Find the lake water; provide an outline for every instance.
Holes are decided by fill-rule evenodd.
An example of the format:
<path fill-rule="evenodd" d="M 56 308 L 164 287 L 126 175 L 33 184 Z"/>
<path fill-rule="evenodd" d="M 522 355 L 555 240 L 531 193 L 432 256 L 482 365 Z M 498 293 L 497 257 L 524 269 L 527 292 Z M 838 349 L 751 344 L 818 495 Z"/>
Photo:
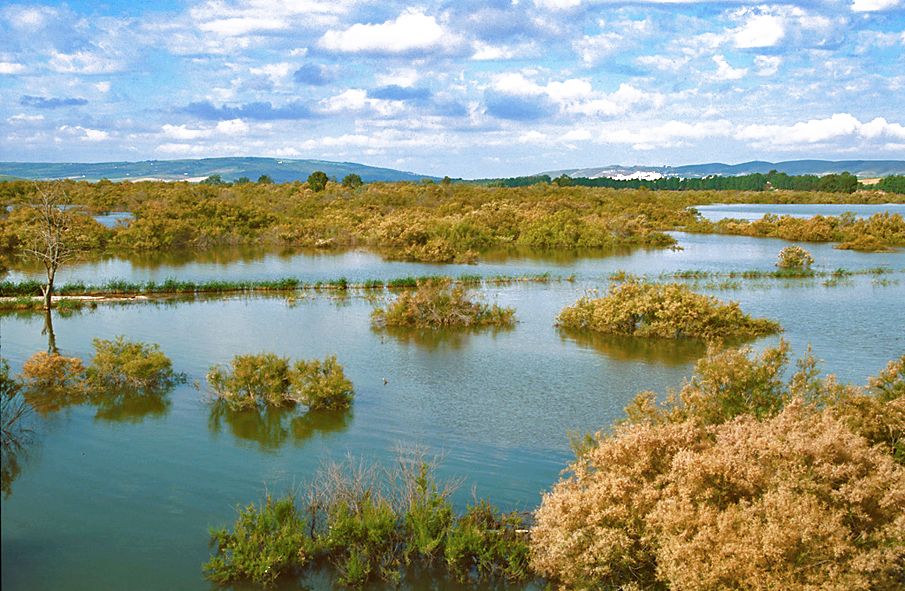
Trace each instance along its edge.
<path fill-rule="evenodd" d="M 878 213 L 888 212 L 894 214 L 905 215 L 905 204 L 850 205 L 846 204 L 712 204 L 710 205 L 696 206 L 695 209 L 706 219 L 713 222 L 725 219 L 738 219 L 752 221 L 760 219 L 767 214 L 800 218 L 809 218 L 816 215 L 831 216 L 838 216 L 851 211 L 857 218 L 865 218 Z"/>
<path fill-rule="evenodd" d="M 206 262 L 164 261 L 149 265 L 117 258 L 73 267 L 61 273 L 63 280 L 145 279 L 259 279 L 292 276 L 311 281 L 345 276 L 351 280 L 427 274 L 575 274 L 575 280 L 483 288 L 484 300 L 515 307 L 518 323 L 513 330 L 469 333 L 372 330 L 368 316 L 377 303 L 364 297 L 233 297 L 103 307 L 53 319 L 58 346 L 63 353 L 90 359 L 92 338 L 128 337 L 158 344 L 188 378 L 161 406 L 102 409 L 81 405 L 34 421 L 36 431 L 10 495 L 2 500 L 2 585 L 3 589 L 209 589 L 199 567 L 209 556 L 207 528 L 232 523 L 235 505 L 260 500 L 267 490 L 279 494 L 304 483 L 326 459 L 340 459 L 348 453 L 390 463 L 398 446 L 422 445 L 444 456 L 440 476 L 466 478 L 453 500 L 462 509 L 474 490 L 507 509 L 532 509 L 570 459 L 567 432 L 607 429 L 637 392 L 679 386 L 704 350 L 699 344 L 648 342 L 560 333 L 553 325 L 556 314 L 591 288 L 606 289 L 608 274 L 619 269 L 650 275 L 686 269 L 723 271 L 771 268 L 784 241 L 678 233 L 681 250 L 638 251 L 593 258 L 519 256 L 472 265 L 448 266 L 387 262 L 370 253 L 310 254 L 246 253 L 243 257 Z M 897 270 L 884 282 L 863 274 L 830 288 L 819 280 L 743 282 L 743 289 L 709 293 L 738 301 L 746 312 L 780 321 L 796 357 L 809 345 L 842 380 L 862 383 L 905 349 L 905 256 L 902 252 L 871 254 L 835 250 L 829 245 L 807 244 L 821 269 L 883 267 Z M 214 415 L 206 399 L 204 376 L 210 366 L 228 361 L 233 355 L 264 351 L 304 359 L 336 354 L 357 391 L 350 413 L 297 418 L 285 416 Z M 47 347 L 41 315 L 0 316 L 1 351 L 16 373 L 30 355 Z M 454 588 L 451 582 L 408 581 L 407 589 Z M 328 576 L 311 580 L 311 588 L 329 588 Z M 755 349 L 777 343 L 778 336 L 755 341 Z"/>

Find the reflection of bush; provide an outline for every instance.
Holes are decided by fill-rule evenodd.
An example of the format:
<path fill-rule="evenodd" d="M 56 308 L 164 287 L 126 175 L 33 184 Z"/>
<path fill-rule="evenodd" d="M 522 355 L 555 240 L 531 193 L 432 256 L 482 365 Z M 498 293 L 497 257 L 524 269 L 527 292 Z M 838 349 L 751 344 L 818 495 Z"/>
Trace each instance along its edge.
<path fill-rule="evenodd" d="M 673 366 L 681 366 L 700 358 L 706 351 L 706 345 L 701 341 L 690 339 L 640 339 L 629 336 L 603 333 L 586 330 L 559 328 L 561 339 L 573 341 L 580 346 L 598 351 L 615 360 L 622 361 L 640 361 Z"/>
<path fill-rule="evenodd" d="M 317 434 L 324 434 L 343 431 L 348 427 L 352 417 L 351 411 L 338 412 L 314 411 L 299 413 L 297 409 L 268 407 L 264 408 L 233 409 L 225 401 L 219 400 L 212 403 L 208 424 L 212 433 L 220 433 L 225 425 L 231 434 L 238 439 L 257 443 L 263 449 L 274 450 L 291 441 L 297 445 Z"/>
<path fill-rule="evenodd" d="M 6 361 L 0 357 L 0 490 L 4 496 L 11 495 L 12 485 L 21 472 L 27 444 L 31 441 L 32 431 L 26 424 L 27 418 L 31 411 L 30 407 L 21 395 L 20 386 L 9 374 L 9 367 Z"/>
<path fill-rule="evenodd" d="M 508 326 L 487 328 L 479 327 L 473 327 L 450 329 L 432 329 L 401 327 L 372 328 L 373 330 L 387 335 L 401 343 L 412 345 L 431 351 L 443 348 L 448 348 L 454 350 L 459 350 L 465 347 L 472 336 L 486 334 L 493 336 L 502 333 L 511 332 L 514 327 Z"/>

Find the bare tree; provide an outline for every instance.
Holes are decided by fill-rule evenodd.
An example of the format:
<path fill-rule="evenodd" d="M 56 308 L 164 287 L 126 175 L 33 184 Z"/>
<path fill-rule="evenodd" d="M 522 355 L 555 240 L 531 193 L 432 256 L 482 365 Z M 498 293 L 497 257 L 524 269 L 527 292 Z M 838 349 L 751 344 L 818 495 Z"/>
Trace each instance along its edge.
<path fill-rule="evenodd" d="M 38 260 L 46 269 L 46 283 L 42 287 L 43 303 L 46 310 L 51 308 L 55 276 L 59 267 L 74 258 L 76 251 L 69 238 L 69 233 L 72 223 L 71 214 L 63 207 L 64 193 L 55 187 L 47 191 L 35 183 L 37 202 L 32 205 L 36 215 L 31 237 L 23 251 L 25 256 Z"/>

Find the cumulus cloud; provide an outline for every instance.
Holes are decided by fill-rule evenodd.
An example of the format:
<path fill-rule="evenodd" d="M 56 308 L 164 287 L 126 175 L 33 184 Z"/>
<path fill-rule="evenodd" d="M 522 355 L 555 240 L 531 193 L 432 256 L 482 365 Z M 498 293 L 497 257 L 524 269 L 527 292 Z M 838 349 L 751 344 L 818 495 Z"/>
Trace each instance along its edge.
<path fill-rule="evenodd" d="M 726 120 L 691 122 L 671 120 L 664 122 L 658 122 L 636 127 L 608 127 L 594 138 L 599 143 L 626 144 L 636 150 L 645 151 L 660 148 L 672 148 L 690 145 L 694 141 L 705 139 L 724 137 L 732 133 L 732 124 Z"/>
<path fill-rule="evenodd" d="M 851 5 L 851 10 L 855 12 L 872 12 L 892 9 L 897 7 L 901 4 L 901 0 L 854 0 Z"/>
<path fill-rule="evenodd" d="M 110 138 L 109 132 L 80 126 L 74 126 L 64 125 L 58 128 L 58 131 L 70 136 L 73 136 L 82 141 L 94 142 L 98 142 L 106 140 Z"/>
<path fill-rule="evenodd" d="M 348 28 L 340 30 L 327 30 L 320 39 L 317 44 L 325 50 L 348 53 L 404 54 L 451 48 L 460 42 L 459 37 L 439 23 L 436 18 L 419 9 L 407 9 L 396 18 L 379 24 L 355 24 Z"/>
<path fill-rule="evenodd" d="M 747 19 L 743 26 L 734 32 L 734 43 L 737 48 L 762 48 L 775 46 L 785 37 L 785 19 L 778 15 L 770 14 L 751 14 Z"/>
<path fill-rule="evenodd" d="M 322 25 L 335 23 L 338 16 L 347 13 L 351 2 L 340 0 L 210 0 L 191 9 L 190 15 L 199 30 L 226 37 L 237 37 L 252 34 L 262 34 L 279 33 L 296 26 Z"/>
<path fill-rule="evenodd" d="M 789 125 L 770 125 L 754 124 L 741 127 L 736 134 L 737 139 L 752 141 L 764 146 L 784 148 L 838 142 L 845 140 L 876 140 L 905 141 L 905 127 L 897 123 L 891 123 L 883 118 L 877 118 L 865 123 L 848 113 L 837 113 L 828 118 L 810 120 Z"/>
<path fill-rule="evenodd" d="M 73 106 L 80 106 L 88 104 L 87 100 L 83 98 L 73 97 L 50 97 L 23 95 L 19 101 L 20 105 L 40 109 L 54 109 Z"/>
<path fill-rule="evenodd" d="M 723 55 L 716 55 L 712 57 L 713 62 L 717 65 L 717 70 L 712 76 L 714 80 L 725 81 L 738 80 L 745 77 L 748 72 L 747 68 L 734 68 L 731 66 Z"/>
<path fill-rule="evenodd" d="M 61 73 L 84 74 L 100 74 L 117 72 L 124 69 L 124 64 L 120 61 L 99 53 L 87 51 L 78 51 L 71 53 L 54 53 L 50 59 L 48 65 L 51 70 Z"/>
<path fill-rule="evenodd" d="M 26 70 L 25 66 L 19 63 L 4 61 L 0 61 L 0 75 L 9 75 L 20 74 Z"/>

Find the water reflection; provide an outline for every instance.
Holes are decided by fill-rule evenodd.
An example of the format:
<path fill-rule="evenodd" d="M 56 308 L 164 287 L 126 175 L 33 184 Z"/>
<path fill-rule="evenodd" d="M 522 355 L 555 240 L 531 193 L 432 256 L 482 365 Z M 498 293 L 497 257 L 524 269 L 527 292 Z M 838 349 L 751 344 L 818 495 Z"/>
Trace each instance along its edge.
<path fill-rule="evenodd" d="M 469 327 L 450 329 L 431 329 L 390 326 L 384 328 L 372 327 L 372 331 L 386 335 L 403 344 L 416 346 L 429 351 L 435 351 L 440 349 L 455 350 L 463 349 L 473 335 L 489 333 L 493 337 L 501 333 L 511 332 L 515 327 Z"/>
<path fill-rule="evenodd" d="M 244 409 L 238 410 L 230 408 L 224 401 L 219 400 L 212 403 L 208 420 L 208 427 L 212 434 L 217 435 L 222 432 L 224 424 L 235 438 L 243 441 L 256 443 L 261 450 L 274 451 L 291 441 L 295 445 L 299 445 L 315 435 L 341 432 L 347 429 L 352 419 L 352 411 L 317 411 L 301 412 L 297 409 L 289 408 Z"/>
<path fill-rule="evenodd" d="M 33 411 L 21 394 L 19 385 L 9 377 L 9 368 L 5 360 L 0 359 L 0 427 L 0 490 L 5 498 L 12 493 L 12 485 L 21 473 L 23 465 L 27 457 L 28 446 L 33 440 L 34 433 L 27 421 Z"/>
<path fill-rule="evenodd" d="M 704 342 L 693 339 L 672 339 L 644 338 L 559 328 L 560 337 L 564 341 L 571 341 L 582 347 L 600 352 L 612 359 L 620 361 L 638 361 L 676 367 L 686 365 L 702 357 L 706 352 L 707 347 Z"/>
<path fill-rule="evenodd" d="M 140 423 L 147 418 L 154 418 L 159 419 L 165 417 L 170 410 L 171 402 L 166 393 L 153 392 L 147 393 L 125 389 L 127 390 L 108 391 L 92 400 L 98 408 L 94 419 L 105 421 L 131 423 Z"/>

